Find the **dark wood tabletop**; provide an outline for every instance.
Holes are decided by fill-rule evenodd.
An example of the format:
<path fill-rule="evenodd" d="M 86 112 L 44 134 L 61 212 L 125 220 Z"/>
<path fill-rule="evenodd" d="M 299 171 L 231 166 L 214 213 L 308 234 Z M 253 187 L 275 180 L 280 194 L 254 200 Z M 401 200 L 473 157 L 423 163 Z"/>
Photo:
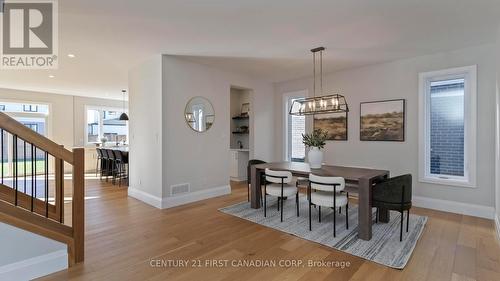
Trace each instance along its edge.
<path fill-rule="evenodd" d="M 296 175 L 309 176 L 310 173 L 321 176 L 335 176 L 342 177 L 346 180 L 355 182 L 362 178 L 369 178 L 376 177 L 382 175 L 389 174 L 389 171 L 385 170 L 381 170 L 366 168 L 355 167 L 335 166 L 323 165 L 321 169 L 311 169 L 309 165 L 310 164 L 298 162 L 277 162 L 273 163 L 269 163 L 254 165 L 258 169 L 264 169 L 269 168 L 274 170 L 278 170 L 289 171 Z"/>
<path fill-rule="evenodd" d="M 348 182 L 353 183 L 357 186 L 358 192 L 358 235 L 361 239 L 370 240 L 372 236 L 372 206 L 371 202 L 372 194 L 372 187 L 376 182 L 389 177 L 390 172 L 385 170 L 355 167 L 336 166 L 324 165 L 319 169 L 311 169 L 308 163 L 292 162 L 278 162 L 274 163 L 269 163 L 253 165 L 251 169 L 251 208 L 260 208 L 261 186 L 261 177 L 266 168 L 274 170 L 290 171 L 295 176 L 304 177 L 308 178 L 310 173 L 321 176 L 327 176 L 342 177 Z M 390 220 L 389 211 L 380 209 L 379 212 L 379 222 L 387 222 Z"/>

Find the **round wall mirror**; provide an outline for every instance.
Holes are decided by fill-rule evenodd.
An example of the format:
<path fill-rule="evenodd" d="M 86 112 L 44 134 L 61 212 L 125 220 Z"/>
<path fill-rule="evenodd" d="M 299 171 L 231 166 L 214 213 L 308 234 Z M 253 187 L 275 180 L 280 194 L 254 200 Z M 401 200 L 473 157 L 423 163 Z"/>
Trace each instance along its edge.
<path fill-rule="evenodd" d="M 203 97 L 192 97 L 186 105 L 184 115 L 185 115 L 185 119 L 189 127 L 195 131 L 200 132 L 204 132 L 210 129 L 214 122 L 215 118 L 215 114 L 214 109 L 210 101 Z"/>

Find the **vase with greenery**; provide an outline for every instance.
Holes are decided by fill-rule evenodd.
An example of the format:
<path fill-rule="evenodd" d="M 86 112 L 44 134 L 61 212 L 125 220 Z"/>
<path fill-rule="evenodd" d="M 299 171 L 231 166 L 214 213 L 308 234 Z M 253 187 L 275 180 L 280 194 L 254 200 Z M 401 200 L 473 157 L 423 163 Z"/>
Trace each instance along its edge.
<path fill-rule="evenodd" d="M 101 146 L 104 147 L 105 147 L 107 140 L 107 139 L 103 137 L 103 138 L 100 139 L 101 143 Z"/>
<path fill-rule="evenodd" d="M 311 169 L 317 169 L 321 168 L 323 159 L 323 152 L 320 150 L 323 149 L 326 144 L 326 140 L 328 136 L 327 132 L 320 129 L 315 129 L 312 133 L 308 134 L 302 134 L 303 144 L 309 149 L 308 156 L 308 160 Z"/>

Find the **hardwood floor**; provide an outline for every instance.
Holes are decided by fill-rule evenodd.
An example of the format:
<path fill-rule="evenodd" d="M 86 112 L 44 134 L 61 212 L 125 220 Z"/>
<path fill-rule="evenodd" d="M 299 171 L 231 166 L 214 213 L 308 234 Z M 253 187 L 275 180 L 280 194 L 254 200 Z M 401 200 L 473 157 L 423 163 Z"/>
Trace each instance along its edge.
<path fill-rule="evenodd" d="M 159 210 L 127 196 L 126 189 L 96 180 L 87 180 L 86 229 L 85 262 L 62 272 L 56 273 L 40 280 L 241 280 L 392 280 L 500 280 L 500 247 L 495 239 L 494 221 L 425 209 L 413 208 L 412 212 L 428 216 L 429 220 L 411 259 L 404 270 L 395 270 L 277 231 L 221 213 L 216 209 L 247 200 L 246 185 L 232 182 L 232 194 L 166 210 Z M 276 262 L 295 259 L 303 261 L 347 261 L 351 265 L 345 268 L 325 267 L 234 267 L 206 267 L 204 263 L 213 260 L 229 260 L 229 265 L 235 260 L 267 260 Z M 189 265 L 173 264 L 169 266 L 152 267 L 150 260 L 187 260 Z M 193 267 L 192 260 L 200 260 L 203 267 Z"/>

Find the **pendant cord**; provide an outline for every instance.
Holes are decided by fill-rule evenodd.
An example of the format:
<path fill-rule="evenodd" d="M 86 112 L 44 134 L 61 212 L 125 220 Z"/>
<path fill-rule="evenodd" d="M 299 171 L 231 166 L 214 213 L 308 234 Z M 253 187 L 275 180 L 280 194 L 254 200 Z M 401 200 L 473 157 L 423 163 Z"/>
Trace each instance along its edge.
<path fill-rule="evenodd" d="M 313 85 L 313 97 L 317 96 L 316 95 L 316 54 L 317 53 L 313 52 L 313 80 L 314 78 Z"/>
<path fill-rule="evenodd" d="M 123 95 L 122 99 L 123 103 L 123 107 L 122 110 L 123 108 L 123 113 L 125 113 L 125 96 L 126 92 L 124 91 L 122 91 Z"/>
<path fill-rule="evenodd" d="M 320 51 L 320 95 L 323 95 L 323 63 L 322 65 L 323 57 L 323 51 Z"/>

